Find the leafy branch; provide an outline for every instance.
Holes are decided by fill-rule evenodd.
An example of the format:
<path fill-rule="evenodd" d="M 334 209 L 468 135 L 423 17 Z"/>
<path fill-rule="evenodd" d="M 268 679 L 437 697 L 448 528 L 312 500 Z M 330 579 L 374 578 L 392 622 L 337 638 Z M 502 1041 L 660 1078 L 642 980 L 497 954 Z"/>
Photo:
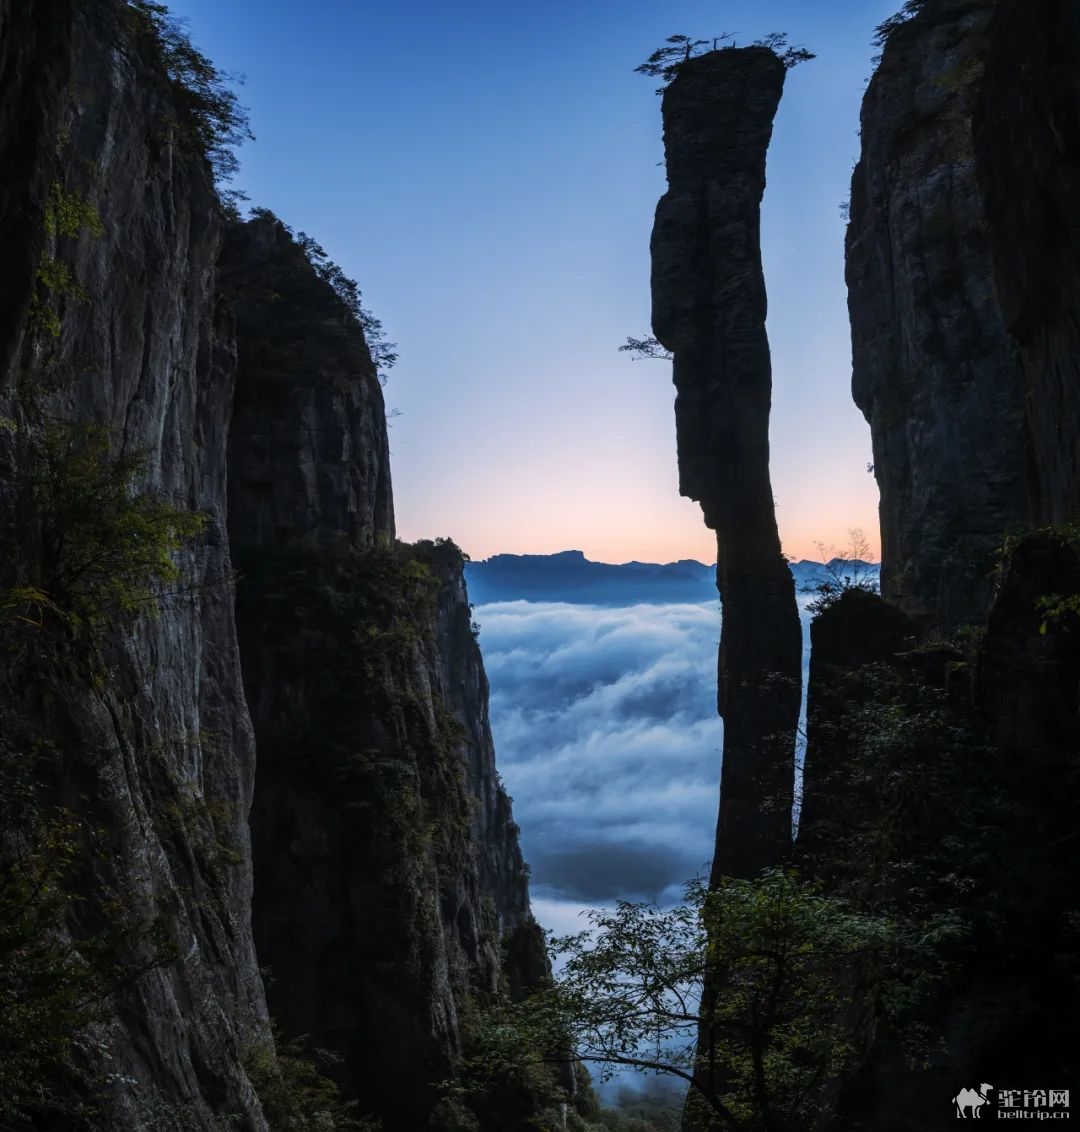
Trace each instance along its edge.
<path fill-rule="evenodd" d="M 156 46 L 165 70 L 178 114 L 177 124 L 182 136 L 205 154 L 219 183 L 231 179 L 239 168 L 235 151 L 244 141 L 253 139 L 247 114 L 229 84 L 241 82 L 238 76 L 223 73 L 193 43 L 179 20 L 170 14 L 166 5 L 155 0 L 127 0 L 134 32 L 151 40 Z"/>
<path fill-rule="evenodd" d="M 386 372 L 398 361 L 397 344 L 386 340 L 383 322 L 363 305 L 361 292 L 357 283 L 346 274 L 314 239 L 303 232 L 298 232 L 295 240 L 321 279 L 327 283 L 357 321 L 362 329 L 381 384 L 386 384 Z"/>
<path fill-rule="evenodd" d="M 754 880 L 729 879 L 712 892 L 700 880 L 688 883 L 684 902 L 672 909 L 628 901 L 586 913 L 591 929 L 576 935 L 551 939 L 550 946 L 562 959 L 561 971 L 548 989 L 518 1005 L 495 1010 L 481 1027 L 470 1067 L 479 1076 L 522 1071 L 521 1060 L 564 1064 L 570 1056 L 598 1067 L 604 1081 L 626 1067 L 672 1076 L 691 1085 L 691 1094 L 718 1128 L 799 1128 L 813 1124 L 822 1103 L 819 1082 L 841 1074 L 852 1062 L 856 1048 L 847 1011 L 851 964 L 886 959 L 893 941 L 891 924 L 879 917 L 859 913 L 844 900 L 824 895 L 820 885 L 778 868 Z"/>
<path fill-rule="evenodd" d="M 633 360 L 673 360 L 673 353 L 666 349 L 656 338 L 651 336 L 643 339 L 637 339 L 628 336 L 624 345 L 618 348 L 620 352 L 626 352 L 631 354 Z"/>

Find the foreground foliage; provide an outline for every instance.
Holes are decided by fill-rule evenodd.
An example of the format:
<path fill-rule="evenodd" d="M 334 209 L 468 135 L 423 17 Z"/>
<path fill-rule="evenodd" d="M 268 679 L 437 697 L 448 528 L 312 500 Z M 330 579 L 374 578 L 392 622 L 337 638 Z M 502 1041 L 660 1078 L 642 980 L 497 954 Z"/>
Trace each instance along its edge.
<path fill-rule="evenodd" d="M 243 1061 L 244 1067 L 259 1097 L 264 1114 L 273 1132 L 377 1132 L 379 1125 L 358 1116 L 356 1103 L 345 1100 L 341 1090 L 323 1069 L 330 1069 L 333 1057 L 325 1051 L 308 1049 L 302 1039 L 288 1041 L 272 1026 L 250 1043 Z"/>
<path fill-rule="evenodd" d="M 686 901 L 674 909 L 620 901 L 612 911 L 590 911 L 591 931 L 550 941 L 563 966 L 550 988 L 517 1006 L 492 1012 L 486 1019 L 471 1066 L 474 1079 L 500 1079 L 527 1071 L 528 1065 L 567 1062 L 569 1049 L 607 1080 L 625 1066 L 680 1078 L 691 1088 L 695 1106 L 727 1128 L 809 1128 L 819 1108 L 819 1084 L 847 1069 L 855 1051 L 847 1008 L 845 975 L 854 965 L 895 961 L 896 928 L 886 917 L 863 914 L 792 871 L 772 870 L 756 880 L 727 880 L 714 892 L 695 880 L 686 887 Z"/>

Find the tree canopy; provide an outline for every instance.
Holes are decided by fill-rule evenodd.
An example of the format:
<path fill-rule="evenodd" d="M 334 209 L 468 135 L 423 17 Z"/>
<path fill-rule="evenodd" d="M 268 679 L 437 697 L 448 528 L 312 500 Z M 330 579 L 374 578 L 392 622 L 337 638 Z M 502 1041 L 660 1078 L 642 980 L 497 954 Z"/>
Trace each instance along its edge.
<path fill-rule="evenodd" d="M 170 14 L 166 5 L 155 0 L 127 0 L 134 30 L 156 42 L 168 78 L 179 116 L 177 124 L 180 130 L 206 154 L 218 182 L 229 180 L 237 172 L 238 162 L 235 151 L 242 142 L 253 138 L 247 114 L 231 85 L 241 82 L 238 76 L 223 73 L 195 46 L 179 21 Z"/>
<path fill-rule="evenodd" d="M 661 78 L 664 85 L 656 90 L 660 95 L 677 75 L 681 67 L 691 59 L 719 49 L 722 44 L 727 50 L 736 46 L 733 33 L 725 32 L 710 39 L 698 39 L 685 35 L 674 35 L 667 38 L 665 45 L 655 50 L 645 61 L 634 69 L 635 73 Z M 815 54 L 800 46 L 790 46 L 788 33 L 774 32 L 752 42 L 750 46 L 765 47 L 777 55 L 787 69 L 814 58 Z M 920 0 L 910 0 L 916 4 Z"/>
<path fill-rule="evenodd" d="M 895 13 L 877 25 L 872 43 L 878 47 L 883 47 L 892 32 L 918 15 L 927 7 L 929 0 L 906 0 L 902 7 Z"/>
<path fill-rule="evenodd" d="M 885 960 L 893 941 L 893 927 L 885 917 L 860 913 L 791 870 L 775 869 L 754 880 L 727 879 L 712 892 L 700 880 L 687 884 L 685 902 L 672 909 L 631 902 L 588 912 L 590 931 L 549 941 L 562 969 L 548 990 L 488 1018 L 473 1060 L 483 1075 L 519 1072 L 522 1058 L 565 1062 L 569 1048 L 605 1081 L 625 1067 L 676 1077 L 690 1086 L 690 1109 L 725 1128 L 795 1129 L 812 1127 L 822 1103 L 821 1084 L 842 1074 L 856 1054 L 857 1042 L 846 1009 L 853 963 Z"/>

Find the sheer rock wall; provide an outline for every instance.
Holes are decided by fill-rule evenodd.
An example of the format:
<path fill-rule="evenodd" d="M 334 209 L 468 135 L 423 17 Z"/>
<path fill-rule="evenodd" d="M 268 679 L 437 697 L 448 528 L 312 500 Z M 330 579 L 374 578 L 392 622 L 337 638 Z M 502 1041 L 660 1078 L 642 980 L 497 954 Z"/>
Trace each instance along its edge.
<path fill-rule="evenodd" d="M 215 272 L 224 221 L 206 161 L 177 135 L 176 113 L 155 46 L 138 32 L 124 3 L 3 2 L 0 8 L 0 240 L 4 252 L 0 341 L 0 528 L 5 549 L 0 564 L 0 587 L 27 584 L 43 562 L 42 527 L 26 517 L 44 471 L 46 436 L 84 437 L 102 429 L 112 457 L 142 457 L 133 488 L 205 517 L 204 533 L 177 552 L 178 583 L 156 590 L 157 613 L 108 609 L 96 644 L 46 619 L 44 627 L 4 620 L 5 663 L 0 688 L 0 755 L 9 769 L 31 752 L 46 754 L 31 770 L 50 802 L 65 806 L 77 828 L 77 860 L 65 882 L 78 898 L 67 927 L 75 941 L 114 926 L 118 920 L 161 926 L 177 957 L 123 983 L 75 1061 L 83 1098 L 98 1107 L 102 1128 L 142 1129 L 154 1112 L 182 1110 L 201 1125 L 214 1112 L 235 1112 L 246 1130 L 266 1127 L 243 1067 L 245 1051 L 264 1029 L 266 1012 L 250 927 L 252 875 L 247 818 L 254 777 L 254 744 L 242 686 L 233 616 L 233 586 L 225 516 L 225 450 L 236 358 L 232 318 L 216 295 Z M 84 219 L 67 233 L 55 216 L 62 200 L 77 202 Z M 164 953 L 146 942 L 127 958 L 130 970 Z M 42 265 L 62 265 L 69 283 L 47 287 Z"/>
<path fill-rule="evenodd" d="M 542 936 L 530 913 L 527 878 L 508 799 L 497 777 L 487 711 L 487 680 L 473 633 L 461 553 L 449 542 L 395 545 L 383 394 L 359 325 L 280 223 L 265 218 L 232 228 L 223 259 L 223 278 L 237 314 L 240 363 L 229 451 L 231 536 L 240 571 L 238 618 L 245 683 L 261 754 L 252 821 L 257 879 L 254 918 L 260 961 L 271 968 L 270 1005 L 288 1035 L 304 1034 L 343 1057 L 340 1077 L 348 1090 L 389 1129 L 425 1127 L 438 1098 L 431 1084 L 450 1076 L 462 1045 L 461 1012 L 476 994 L 534 986 L 548 971 Z"/>
<path fill-rule="evenodd" d="M 994 4 L 984 0 L 937 0 L 891 35 L 862 105 L 862 156 L 853 176 L 846 259 L 853 346 L 853 394 L 871 427 L 881 508 L 883 594 L 925 625 L 953 625 L 982 620 L 991 596 L 990 570 L 1004 534 L 1076 517 L 1080 488 L 1076 428 L 1061 426 L 1078 415 L 1078 244 L 1075 199 L 1080 94 L 1075 77 L 1080 40 L 1075 7 L 1061 0 Z"/>

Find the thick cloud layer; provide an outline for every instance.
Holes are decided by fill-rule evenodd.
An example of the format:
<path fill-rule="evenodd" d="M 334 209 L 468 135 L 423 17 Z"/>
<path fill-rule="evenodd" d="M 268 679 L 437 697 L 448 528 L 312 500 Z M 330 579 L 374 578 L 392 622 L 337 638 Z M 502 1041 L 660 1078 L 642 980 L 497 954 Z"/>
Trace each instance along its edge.
<path fill-rule="evenodd" d="M 582 604 L 577 593 L 573 602 L 508 601 L 476 606 L 482 648 L 491 685 L 491 720 L 501 773 L 512 795 L 525 853 L 532 869 L 532 904 L 539 923 L 559 936 L 588 929 L 587 911 L 623 899 L 677 903 L 685 881 L 707 869 L 712 854 L 721 770 L 722 724 L 716 713 L 716 661 L 721 619 L 718 602 L 618 605 Z M 610 1104 L 620 1089 L 641 1089 L 642 1081 L 628 1069 L 600 1090 Z M 807 604 L 814 594 L 799 593 L 805 647 L 809 641 Z M 677 1109 L 678 1095 L 661 1099 Z M 804 647 L 804 689 L 809 648 Z"/>
<path fill-rule="evenodd" d="M 492 687 L 491 714 L 500 767 L 514 801 L 538 904 L 554 901 L 590 906 L 622 899 L 655 899 L 676 894 L 682 882 L 706 867 L 711 855 L 717 808 L 722 726 L 715 712 L 715 667 L 720 621 L 717 603 L 599 607 L 554 603 L 509 602 L 476 607 L 475 617 L 482 625 L 480 639 Z"/>
<path fill-rule="evenodd" d="M 708 868 L 714 839 L 721 763 L 722 725 L 716 714 L 716 653 L 721 623 L 718 602 L 595 606 L 571 603 L 513 601 L 476 606 L 481 644 L 491 684 L 491 719 L 501 772 L 511 793 L 533 879 L 532 890 L 540 921 L 558 932 L 575 930 L 577 912 L 620 899 L 678 900 L 683 882 Z M 805 642 L 809 641 L 807 605 L 813 594 L 799 594 Z M 809 652 L 804 648 L 804 686 Z"/>

